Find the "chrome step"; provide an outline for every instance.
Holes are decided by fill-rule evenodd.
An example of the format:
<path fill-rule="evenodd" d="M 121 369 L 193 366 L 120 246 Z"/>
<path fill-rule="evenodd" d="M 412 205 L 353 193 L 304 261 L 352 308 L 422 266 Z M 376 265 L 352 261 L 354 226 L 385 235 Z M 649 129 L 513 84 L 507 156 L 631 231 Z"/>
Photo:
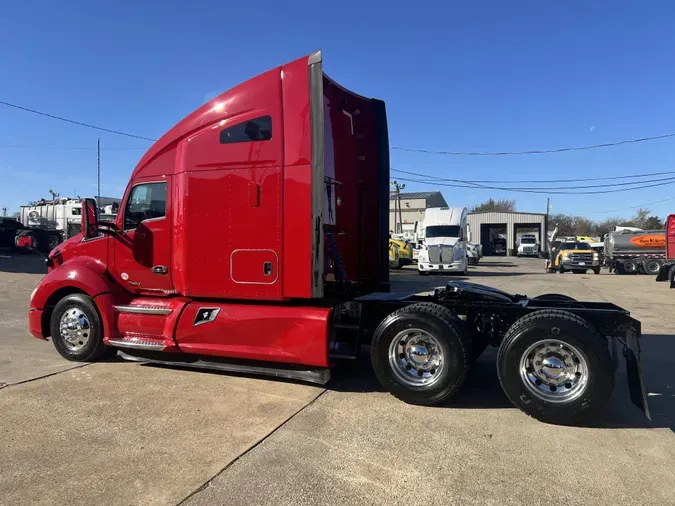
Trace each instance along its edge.
<path fill-rule="evenodd" d="M 146 306 L 120 305 L 114 307 L 118 312 L 123 313 L 143 314 L 154 315 L 169 315 L 172 311 L 172 309 L 168 308 L 153 306 Z"/>
<path fill-rule="evenodd" d="M 170 346 L 166 342 L 153 339 L 134 337 L 127 337 L 125 338 L 116 338 L 107 340 L 109 345 L 120 348 L 126 348 L 144 350 L 153 350 L 160 351 Z"/>
<path fill-rule="evenodd" d="M 256 365 L 204 360 L 193 355 L 166 353 L 168 359 L 171 355 L 175 356 L 176 360 L 164 360 L 156 357 L 160 354 L 153 353 L 151 358 L 141 355 L 135 356 L 132 351 L 128 353 L 120 350 L 118 353 L 121 358 L 131 361 L 154 364 L 201 369 L 269 376 L 302 381 L 322 385 L 328 382 L 331 376 L 329 369 L 308 369 L 286 368 L 262 365 Z"/>

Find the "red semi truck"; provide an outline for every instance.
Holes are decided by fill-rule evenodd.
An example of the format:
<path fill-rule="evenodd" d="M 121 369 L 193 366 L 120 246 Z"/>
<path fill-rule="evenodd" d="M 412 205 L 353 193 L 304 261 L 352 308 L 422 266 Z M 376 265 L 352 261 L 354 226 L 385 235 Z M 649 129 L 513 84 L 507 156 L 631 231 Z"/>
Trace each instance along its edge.
<path fill-rule="evenodd" d="M 116 222 L 99 223 L 94 201 L 83 200 L 82 233 L 60 244 L 47 258 L 48 272 L 30 297 L 29 328 L 34 337 L 52 340 L 58 352 L 69 361 L 93 361 L 113 351 L 133 360 L 270 375 L 325 384 L 338 360 L 356 358 L 369 347 L 373 369 L 384 388 L 406 402 L 430 406 L 445 402 L 461 387 L 475 360 L 488 345 L 499 346 L 497 366 L 500 383 L 513 404 L 540 420 L 569 423 L 588 417 L 603 405 L 612 391 L 619 347 L 625 352 L 631 399 L 649 417 L 641 370 L 640 325 L 628 312 L 610 303 L 581 302 L 558 294 L 529 298 L 470 283 L 453 282 L 429 295 L 389 294 L 388 251 L 389 151 L 385 103 L 350 92 L 323 73 L 320 52 L 270 70 L 226 92 L 187 116 L 157 141 L 141 159 L 130 178 Z M 30 238 L 19 237 L 16 243 L 30 247 Z"/>

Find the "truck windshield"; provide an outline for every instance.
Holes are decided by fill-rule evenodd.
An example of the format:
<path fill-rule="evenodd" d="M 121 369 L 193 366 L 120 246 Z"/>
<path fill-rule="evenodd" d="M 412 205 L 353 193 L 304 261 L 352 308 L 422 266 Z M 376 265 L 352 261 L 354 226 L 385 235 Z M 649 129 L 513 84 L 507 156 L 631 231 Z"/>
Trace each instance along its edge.
<path fill-rule="evenodd" d="M 534 244 L 536 243 L 536 239 L 533 237 L 522 237 L 520 242 L 522 243 L 520 244 Z"/>
<path fill-rule="evenodd" d="M 567 243 L 563 243 L 560 245 L 560 249 L 563 250 L 590 250 L 591 248 L 589 244 L 587 243 L 578 242 L 574 243 L 575 242 L 571 242 Z"/>
<path fill-rule="evenodd" d="M 434 226 L 426 226 L 425 232 L 426 238 L 449 237 L 459 237 L 460 233 L 460 227 L 456 225 L 436 225 Z"/>

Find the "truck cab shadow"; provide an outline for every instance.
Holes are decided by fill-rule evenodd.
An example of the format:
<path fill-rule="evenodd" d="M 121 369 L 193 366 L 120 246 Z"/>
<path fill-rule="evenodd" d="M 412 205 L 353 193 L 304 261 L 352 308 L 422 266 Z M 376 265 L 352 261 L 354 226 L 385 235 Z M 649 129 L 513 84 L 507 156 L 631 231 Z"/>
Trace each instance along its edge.
<path fill-rule="evenodd" d="M 47 274 L 47 269 L 44 257 L 38 254 L 27 252 L 23 253 L 9 248 L 0 248 L 0 272 L 34 274 Z"/>
<path fill-rule="evenodd" d="M 648 420 L 641 411 L 630 402 L 625 371 L 621 365 L 615 376 L 615 389 L 606 407 L 597 417 L 582 425 L 589 428 L 609 429 L 644 428 L 668 428 L 675 432 L 675 374 L 669 370 L 645 371 L 647 392 L 656 393 L 661 395 L 650 395 L 648 399 L 652 420 Z M 486 350 L 469 373 L 465 383 L 456 396 L 440 408 L 451 409 L 516 409 L 503 392 L 497 375 L 495 363 L 497 348 Z M 328 390 L 340 392 L 384 392 L 372 370 L 369 357 L 363 357 L 359 363 L 340 364 L 334 372 L 332 381 L 327 385 Z M 648 348 L 656 338 L 671 338 L 675 344 L 675 336 L 661 336 L 647 335 L 645 341 Z"/>

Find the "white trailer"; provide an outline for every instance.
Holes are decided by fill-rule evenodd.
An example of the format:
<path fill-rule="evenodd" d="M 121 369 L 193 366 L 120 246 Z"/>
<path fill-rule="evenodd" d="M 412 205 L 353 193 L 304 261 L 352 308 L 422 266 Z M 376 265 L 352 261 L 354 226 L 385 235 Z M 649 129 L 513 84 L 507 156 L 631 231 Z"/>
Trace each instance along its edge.
<path fill-rule="evenodd" d="M 39 201 L 34 205 L 20 206 L 20 221 L 24 226 L 58 230 L 62 231 L 66 239 L 75 234 L 74 228 L 79 228 L 81 217 L 81 204 L 80 200 L 64 198 L 60 198 L 52 201 Z"/>

